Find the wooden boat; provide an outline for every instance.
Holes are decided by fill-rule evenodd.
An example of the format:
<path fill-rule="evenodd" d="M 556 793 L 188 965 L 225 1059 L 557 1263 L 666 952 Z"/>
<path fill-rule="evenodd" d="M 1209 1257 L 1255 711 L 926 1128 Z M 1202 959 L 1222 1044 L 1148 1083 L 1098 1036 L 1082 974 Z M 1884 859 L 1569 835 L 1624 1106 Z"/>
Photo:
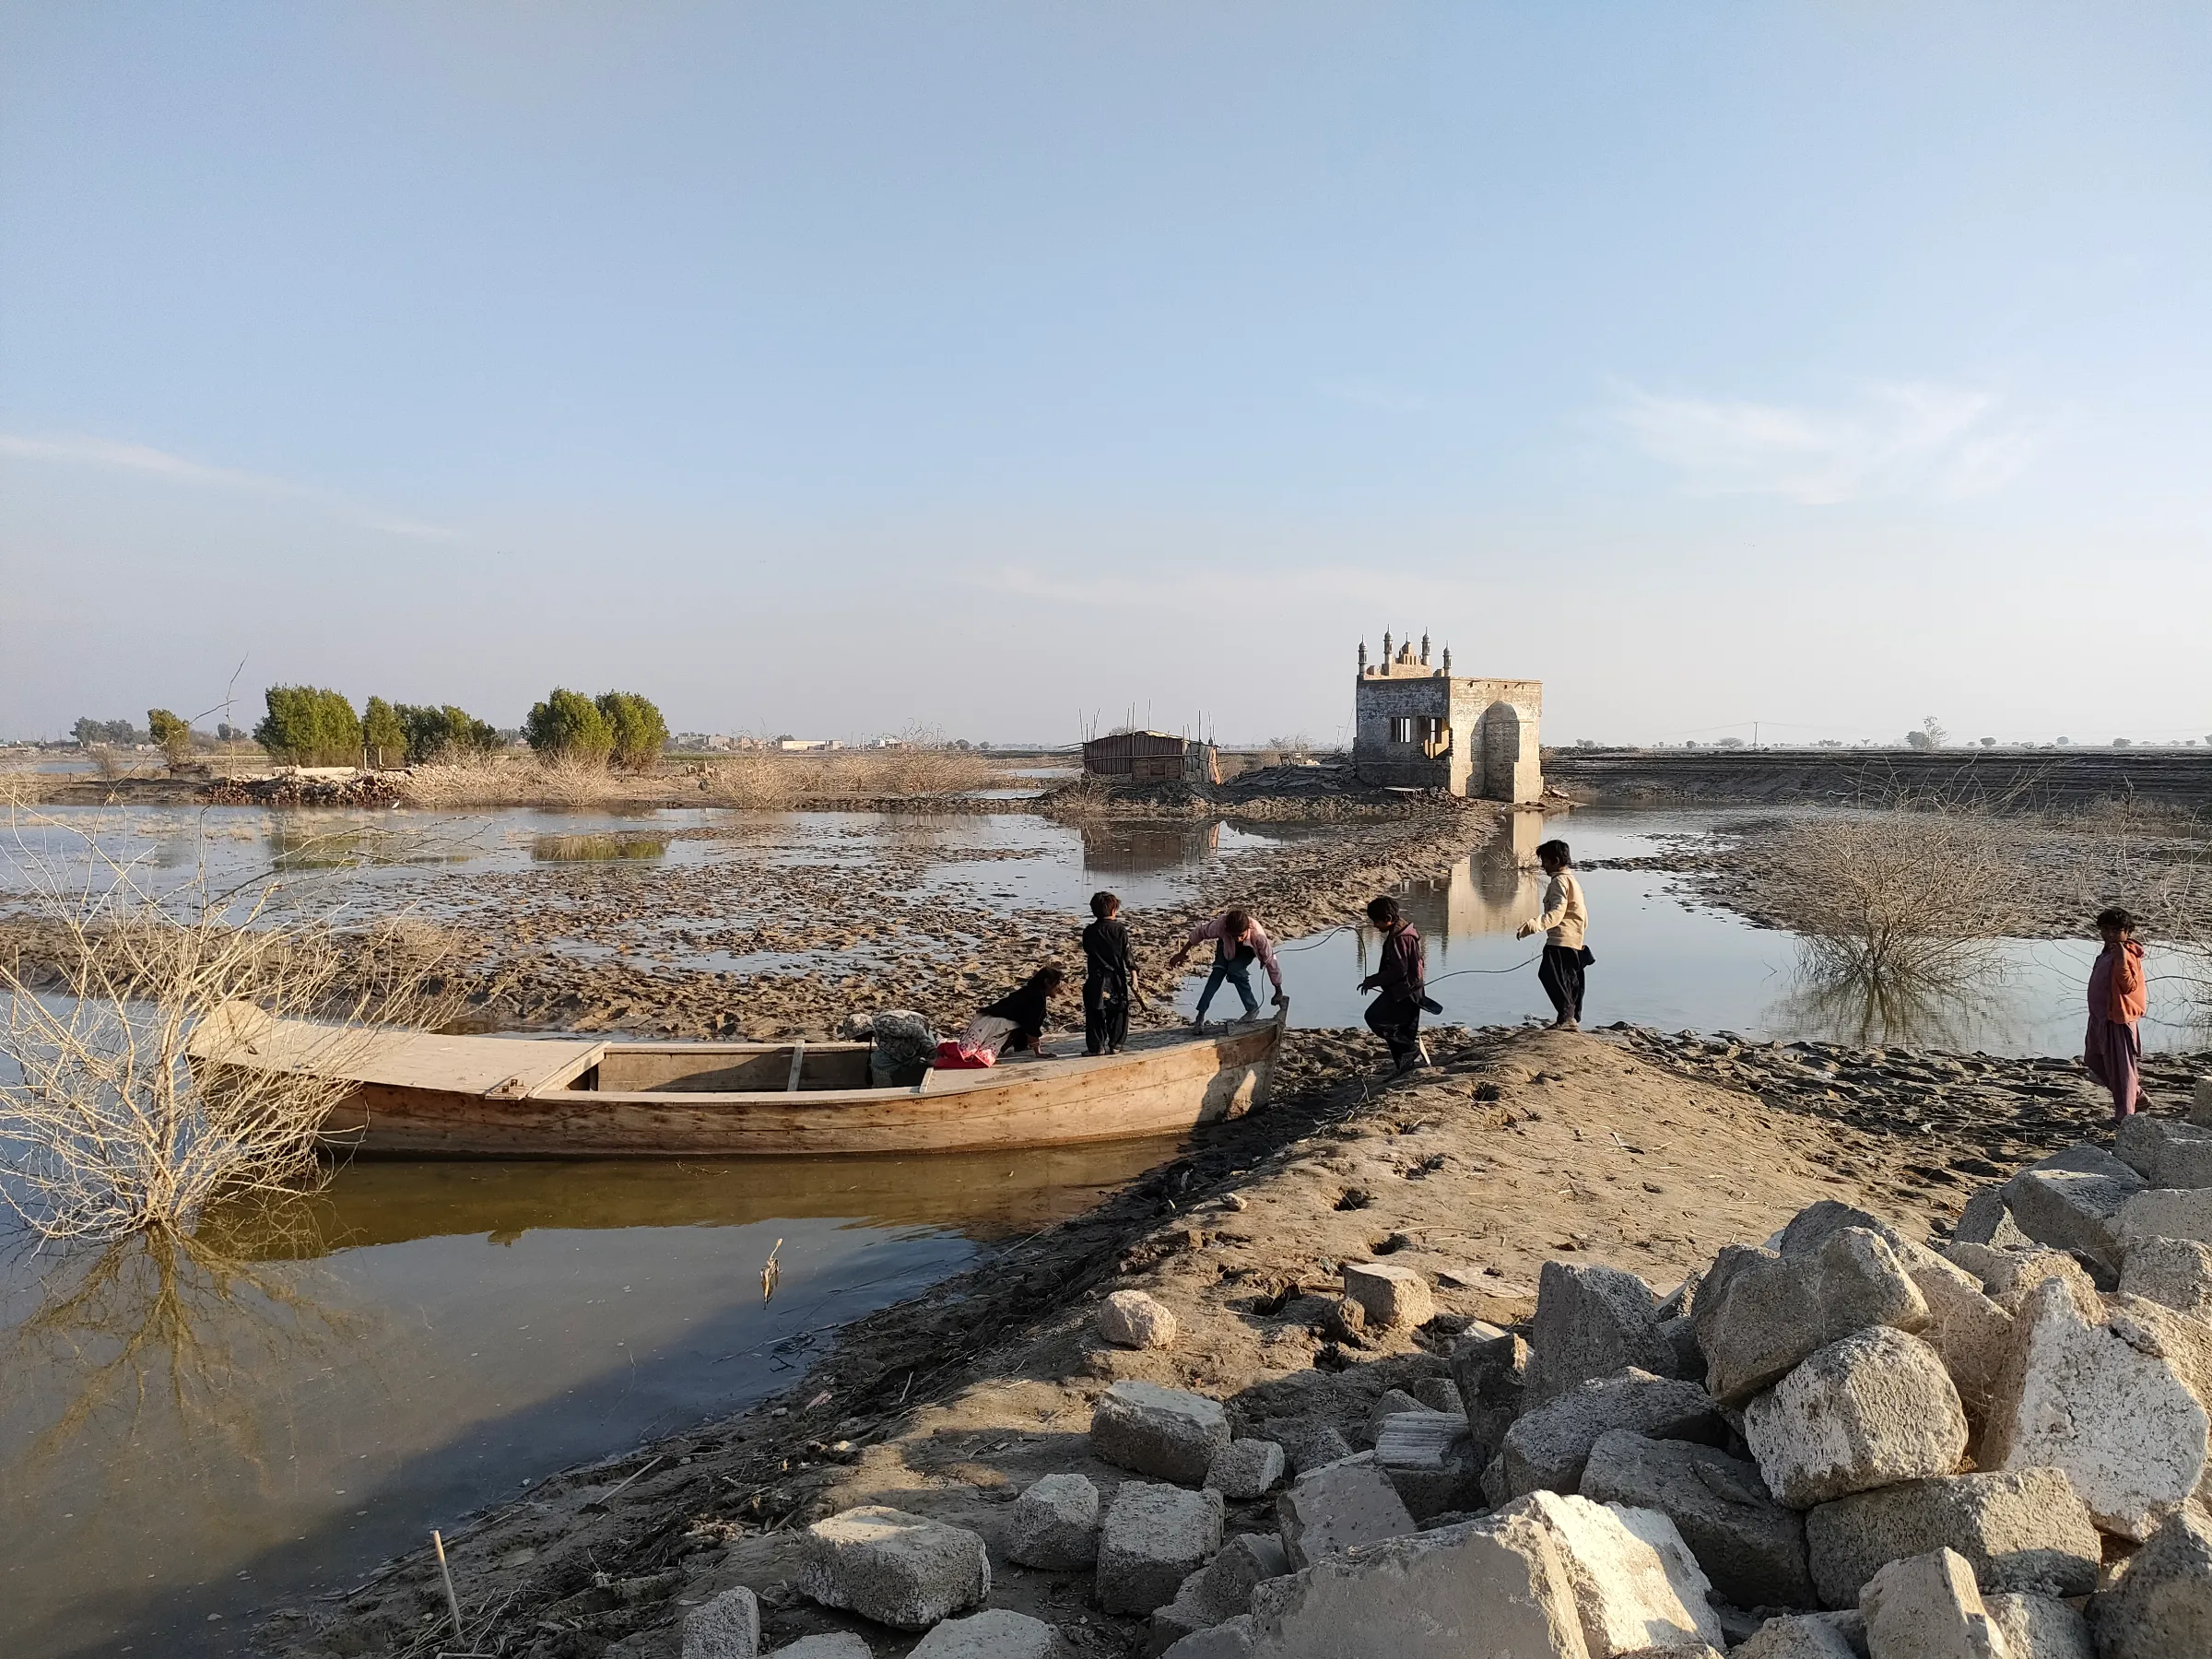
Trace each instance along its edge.
<path fill-rule="evenodd" d="M 1266 1101 L 1288 1010 L 1194 1033 L 1187 1030 L 1135 1032 L 1122 1054 L 1054 1058 L 1013 1054 L 991 1069 L 931 1071 L 913 1087 L 870 1087 L 866 1042 L 772 1043 L 609 1041 L 379 1030 L 276 1019 L 246 1004 L 229 1004 L 201 1024 L 189 1046 L 195 1075 L 215 1082 L 229 1069 L 312 1075 L 354 1085 L 325 1119 L 325 1138 L 364 1156 L 519 1158 L 809 1157 L 1031 1147 L 1163 1135 L 1241 1115 Z"/>

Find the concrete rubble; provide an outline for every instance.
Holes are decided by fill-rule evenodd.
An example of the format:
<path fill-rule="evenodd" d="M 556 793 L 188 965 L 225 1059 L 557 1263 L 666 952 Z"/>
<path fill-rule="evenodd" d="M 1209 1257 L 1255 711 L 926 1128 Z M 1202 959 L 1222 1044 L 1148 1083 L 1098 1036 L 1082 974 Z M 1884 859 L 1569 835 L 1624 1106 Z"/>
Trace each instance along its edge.
<path fill-rule="evenodd" d="M 1110 1344 L 1137 1349 L 1174 1347 L 1179 1336 L 1179 1324 L 1172 1311 L 1144 1291 L 1124 1289 L 1112 1292 L 1101 1301 L 1095 1323 L 1099 1335 Z"/>
<path fill-rule="evenodd" d="M 1632 1369 L 1668 1378 L 1680 1374 L 1675 1347 L 1660 1327 L 1657 1296 L 1647 1283 L 1633 1274 L 1600 1265 L 1571 1265 L 1553 1260 L 1542 1266 L 1524 1383 L 1527 1404 L 1540 1406 L 1586 1382 Z"/>
<path fill-rule="evenodd" d="M 2119 1571 L 2113 1584 L 2091 1599 L 2088 1609 L 2100 1659 L 2175 1659 L 2178 1655 L 2212 1653 L 2212 1517 L 2193 1509 L 2174 1513 Z"/>
<path fill-rule="evenodd" d="M 2138 1172 L 2098 1148 L 2083 1144 L 2033 1163 L 2006 1183 L 2003 1196 L 2017 1224 L 2034 1241 L 2077 1253 L 2115 1273 L 2124 1253 L 2119 1219 L 2124 1205 L 2147 1185 Z"/>
<path fill-rule="evenodd" d="M 1065 1659 L 1068 1650 L 1053 1625 L 1012 1610 L 988 1609 L 965 1618 L 949 1619 L 935 1625 L 910 1652 L 909 1659 Z"/>
<path fill-rule="evenodd" d="M 2199 1241 L 2153 1237 L 2132 1245 L 2117 1283 L 2120 1292 L 2156 1301 L 2203 1321 L 2212 1323 L 2212 1245 Z"/>
<path fill-rule="evenodd" d="M 1292 1568 L 1301 1568 L 1323 1556 L 1354 1546 L 1414 1532 L 1417 1524 L 1388 1477 L 1368 1452 L 1300 1474 L 1277 1501 L 1278 1530 Z"/>
<path fill-rule="evenodd" d="M 1718 1594 L 1739 1606 L 1812 1607 L 1816 1592 L 1808 1569 L 1804 1521 L 1800 1515 L 1772 1501 L 1756 1465 L 1716 1448 L 1613 1430 L 1600 1438 L 1591 1452 L 1581 1483 L 1581 1495 L 1594 1500 L 1659 1512 L 1670 1518 Z"/>
<path fill-rule="evenodd" d="M 2002 1632 L 1992 1623 L 1968 1562 L 1952 1551 L 1939 1550 L 1887 1563 L 1864 1590 L 1861 1601 L 1870 1659 L 2013 1659 Z"/>
<path fill-rule="evenodd" d="M 1846 1626 L 1835 1619 L 1815 1616 L 1783 1616 L 1770 1618 L 1745 1641 L 1732 1650 L 1731 1659 L 1865 1659 L 1864 1626 L 1853 1612 L 1853 1625 Z"/>
<path fill-rule="evenodd" d="M 757 1659 L 759 1636 L 759 1603 L 752 1590 L 740 1586 L 726 1590 L 686 1615 L 680 1629 L 681 1659 Z"/>
<path fill-rule="evenodd" d="M 1367 1325 L 1377 1330 L 1410 1328 L 1423 1324 L 1435 1315 L 1433 1295 L 1426 1280 L 1412 1268 L 1387 1264 L 1347 1264 L 1340 1270 L 1346 1298 L 1360 1307 Z"/>
<path fill-rule="evenodd" d="M 2138 1112 L 2122 1123 L 2115 1135 L 2114 1155 L 2136 1171 L 2150 1188 L 2195 1188 L 2212 1186 L 2212 1130 Z"/>
<path fill-rule="evenodd" d="M 1812 1574 L 1823 1606 L 1855 1606 L 1865 1585 L 1887 1561 L 1947 1547 L 1968 1561 L 1983 1592 L 2030 1592 L 2058 1597 L 2087 1595 L 2096 1587 L 2102 1546 L 2090 1512 L 2061 1470 L 2031 1467 L 2018 1473 L 1979 1473 L 1908 1481 L 1856 1494 L 1816 1507 L 1804 1518 Z"/>
<path fill-rule="evenodd" d="M 1192 1634 L 1227 1622 L 1248 1612 L 1253 1588 L 1260 1583 L 1289 1572 L 1289 1561 L 1278 1539 L 1271 1534 L 1242 1534 L 1230 1540 L 1207 1565 L 1182 1580 L 1171 1603 L 1152 1612 L 1150 1650 L 1156 1653 Z"/>
<path fill-rule="evenodd" d="M 1106 1610 L 1147 1615 L 1172 1601 L 1183 1581 L 1209 1559 L 1221 1545 L 1225 1510 L 1219 1492 L 1128 1480 L 1119 1487 L 1101 1524 L 1096 1563 L 1096 1595 Z"/>
<path fill-rule="evenodd" d="M 1441 1513 L 1481 1507 L 1480 1465 L 1476 1462 L 1465 1418 L 1461 1414 L 1422 1409 L 1387 1417 L 1375 1439 L 1374 1461 L 1389 1477 L 1409 1512 L 1419 1522 Z"/>
<path fill-rule="evenodd" d="M 1231 1441 L 1229 1418 L 1219 1404 L 1202 1395 L 1140 1381 L 1114 1382 L 1096 1403 L 1088 1437 L 1092 1453 L 1102 1461 L 1141 1475 L 1187 1485 L 1202 1483 L 1214 1459 Z"/>
<path fill-rule="evenodd" d="M 1932 1347 L 1905 1333 L 1885 1326 L 1859 1332 L 1818 1350 L 1745 1410 L 1743 1433 L 1774 1497 L 1797 1510 L 1901 1480 L 1949 1473 L 1957 1467 L 1968 1443 L 1968 1427 L 1957 1390 Z"/>
<path fill-rule="evenodd" d="M 1586 1459 L 1599 1438 L 1610 1430 L 1627 1430 L 1658 1439 L 1687 1440 L 1719 1444 L 1727 1440 L 1728 1429 L 1717 1405 L 1697 1383 L 1632 1370 L 1585 1383 L 1520 1418 L 1506 1434 L 1500 1457 L 1506 1495 L 1515 1497 L 1537 1490 L 1578 1492 Z"/>
<path fill-rule="evenodd" d="M 923 1630 L 955 1613 L 983 1603 L 991 1589 L 991 1571 L 984 1541 L 978 1534 L 885 1506 L 865 1506 L 848 1510 L 812 1524 L 805 1536 L 798 1583 L 801 1593 L 822 1606 L 849 1610 L 881 1624 L 902 1630 Z"/>
<path fill-rule="evenodd" d="M 1873 1325 L 1916 1331 L 1928 1324 L 1927 1303 L 1884 1240 L 1865 1229 L 1847 1228 L 1828 1238 L 1817 1250 L 1799 1255 L 1733 1247 L 1724 1251 L 1699 1295 L 1692 1325 L 1708 1367 L 1706 1388 L 1725 1405 L 1740 1405 L 1787 1374 L 1817 1349 Z"/>
<path fill-rule="evenodd" d="M 1215 1456 L 1206 1474 L 1204 1484 L 1232 1501 L 1261 1498 L 1283 1481 L 1287 1464 L 1284 1449 L 1275 1441 L 1256 1439 L 1234 1439 Z"/>
<path fill-rule="evenodd" d="M 775 1650 L 770 1659 L 872 1659 L 872 1651 L 866 1640 L 855 1632 L 836 1631 L 808 1636 Z"/>
<path fill-rule="evenodd" d="M 2094 1642 L 2084 1615 L 2067 1601 L 2045 1595 L 2022 1593 L 1985 1594 L 1983 1598 L 1990 1621 L 2004 1636 L 2011 1659 L 2095 1659 Z"/>
<path fill-rule="evenodd" d="M 1100 1494 L 1088 1477 L 1073 1472 L 1043 1476 L 1021 1493 L 1013 1505 L 1007 1519 L 1006 1554 L 1015 1563 L 1049 1571 L 1086 1569 L 1095 1563 L 1101 1511 Z"/>

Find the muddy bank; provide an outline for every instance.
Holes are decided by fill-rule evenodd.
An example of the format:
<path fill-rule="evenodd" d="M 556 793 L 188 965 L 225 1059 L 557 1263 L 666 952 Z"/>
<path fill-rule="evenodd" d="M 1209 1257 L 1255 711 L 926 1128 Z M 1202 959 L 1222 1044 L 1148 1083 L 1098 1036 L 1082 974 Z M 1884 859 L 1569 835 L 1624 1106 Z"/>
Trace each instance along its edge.
<path fill-rule="evenodd" d="M 2176 805 L 2195 813 L 2212 809 L 2212 747 L 2194 749 L 1958 749 L 1922 753 L 1910 750 L 1550 750 L 1542 757 L 1546 781 L 1580 802 L 1626 805 L 1775 803 L 1884 806 L 1904 795 L 1989 802 L 2025 811 L 2124 799 Z"/>
<path fill-rule="evenodd" d="M 1525 1329 L 1540 1263 L 1558 1256 L 1624 1266 L 1663 1288 L 1820 1197 L 1865 1204 L 1909 1233 L 1943 1229 L 1988 1171 L 2091 1133 L 2104 1110 L 2077 1072 L 2030 1063 L 1979 1063 L 1971 1110 L 1938 1114 L 1905 1091 L 1950 1077 L 1950 1056 L 1805 1053 L 1849 1070 L 1855 1118 L 1786 1086 L 1783 1056 L 1632 1033 L 1488 1031 L 1440 1033 L 1437 1072 L 1388 1083 L 1364 1033 L 1291 1033 L 1278 1100 L 1088 1212 L 1008 1250 L 928 1296 L 852 1324 L 784 1395 L 752 1411 L 537 1484 L 526 1497 L 454 1529 L 453 1561 L 476 1649 L 545 1659 L 673 1659 L 682 1613 L 735 1583 L 760 1594 L 764 1648 L 831 1629 L 858 1630 L 878 1655 L 905 1653 L 914 1640 L 803 1600 L 793 1586 L 797 1534 L 815 1518 L 861 1503 L 884 1503 L 976 1530 L 992 1546 L 993 1604 L 1047 1620 L 1086 1654 L 1145 1652 L 1145 1622 L 1098 1610 L 1088 1572 L 1031 1571 L 1004 1559 L 1010 1500 L 1039 1475 L 1078 1469 L 1109 1493 L 1126 1475 L 1088 1456 L 1089 1406 L 1111 1382 L 1132 1377 L 1196 1390 L 1224 1403 L 1235 1431 L 1289 1441 L 1328 1429 L 1358 1446 L 1384 1388 L 1433 1386 L 1453 1336 L 1477 1317 Z M 427 1555 L 382 1567 L 356 1594 L 280 1611 L 261 1633 L 265 1650 L 304 1658 L 429 1651 L 444 1605 Z M 1351 1336 L 1330 1322 L 1341 1264 L 1386 1257 L 1433 1284 L 1438 1317 L 1411 1332 Z M 1177 1314 L 1183 1335 L 1170 1350 L 1112 1349 L 1091 1333 L 1099 1300 L 1116 1288 L 1145 1289 Z M 1273 1530 L 1270 1503 L 1231 1503 L 1228 1531 Z"/>
<path fill-rule="evenodd" d="M 1378 788 L 1361 782 L 1347 764 L 1276 765 L 1243 772 L 1223 782 L 1136 782 L 1086 775 L 1042 794 L 1035 806 L 1047 816 L 1074 820 L 1101 817 L 1179 819 L 1214 818 L 1269 821 L 1406 818 L 1449 814 L 1467 804 L 1439 794 Z"/>

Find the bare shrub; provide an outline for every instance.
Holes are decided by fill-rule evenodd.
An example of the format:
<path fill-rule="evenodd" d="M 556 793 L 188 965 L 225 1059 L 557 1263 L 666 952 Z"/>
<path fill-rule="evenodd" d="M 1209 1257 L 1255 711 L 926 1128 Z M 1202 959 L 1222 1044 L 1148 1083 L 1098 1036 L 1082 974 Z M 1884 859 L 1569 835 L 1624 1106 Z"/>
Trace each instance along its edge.
<path fill-rule="evenodd" d="M 778 810 L 789 807 L 806 792 L 797 762 L 761 752 L 745 751 L 710 764 L 707 793 L 722 804 L 747 809 Z"/>
<path fill-rule="evenodd" d="M 449 751 L 442 759 L 412 767 L 400 785 L 401 797 L 410 806 L 429 808 L 510 804 L 518 798 L 517 775 L 524 769 L 508 767 L 491 757 Z"/>
<path fill-rule="evenodd" d="M 708 793 L 729 806 L 769 810 L 787 809 L 812 803 L 858 799 L 943 799 L 994 786 L 1000 773 L 986 757 L 938 744 L 913 742 L 878 750 L 786 755 L 766 752 L 744 752 L 711 764 Z"/>
<path fill-rule="evenodd" d="M 535 768 L 540 796 L 568 806 L 582 806 L 606 801 L 624 794 L 621 783 L 611 775 L 603 758 L 551 754 L 540 758 Z"/>
<path fill-rule="evenodd" d="M 276 910 L 274 881 L 213 892 L 206 877 L 159 896 L 139 884 L 135 869 L 108 862 L 87 835 L 87 868 L 108 882 L 49 871 L 36 900 L 36 946 L 0 962 L 0 994 L 7 1001 L 0 1051 L 21 1078 L 0 1086 L 0 1145 L 12 1174 L 0 1195 L 32 1230 L 48 1239 L 111 1240 L 150 1230 L 184 1230 L 217 1198 L 293 1194 L 320 1182 L 323 1124 L 352 1086 L 337 1079 L 377 1026 L 437 1024 L 450 1010 L 435 931 L 385 923 L 382 936 L 340 935 L 328 917 L 297 918 Z M 221 1054 L 255 1049 L 279 1019 L 316 1020 L 290 1071 L 219 1065 Z"/>
<path fill-rule="evenodd" d="M 124 767 L 113 747 L 104 743 L 88 746 L 86 752 L 92 760 L 99 776 L 104 780 L 112 781 L 124 775 Z"/>

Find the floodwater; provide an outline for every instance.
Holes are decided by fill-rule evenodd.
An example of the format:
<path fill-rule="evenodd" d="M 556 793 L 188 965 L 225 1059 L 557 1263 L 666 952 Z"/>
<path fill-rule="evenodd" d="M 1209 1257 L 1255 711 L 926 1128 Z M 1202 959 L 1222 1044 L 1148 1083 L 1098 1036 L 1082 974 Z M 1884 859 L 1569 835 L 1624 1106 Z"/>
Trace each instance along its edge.
<path fill-rule="evenodd" d="M 554 1470 L 732 1411 L 786 1386 L 841 1323 L 924 1289 L 991 1248 L 1020 1239 L 1175 1154 L 1176 1143 L 1150 1142 L 985 1157 L 661 1163 L 360 1163 L 342 1171 L 326 1194 L 271 1217 L 213 1218 L 191 1246 L 34 1252 L 19 1236 L 0 1255 L 0 1653 L 27 1658 L 85 1653 L 230 1654 L 249 1614 L 353 1586 L 377 1562 Z M 761 1303 L 761 1268 L 772 1252 L 782 1270 L 771 1301 Z M 841 1415 L 834 1400 L 820 1409 L 825 1436 Z"/>

